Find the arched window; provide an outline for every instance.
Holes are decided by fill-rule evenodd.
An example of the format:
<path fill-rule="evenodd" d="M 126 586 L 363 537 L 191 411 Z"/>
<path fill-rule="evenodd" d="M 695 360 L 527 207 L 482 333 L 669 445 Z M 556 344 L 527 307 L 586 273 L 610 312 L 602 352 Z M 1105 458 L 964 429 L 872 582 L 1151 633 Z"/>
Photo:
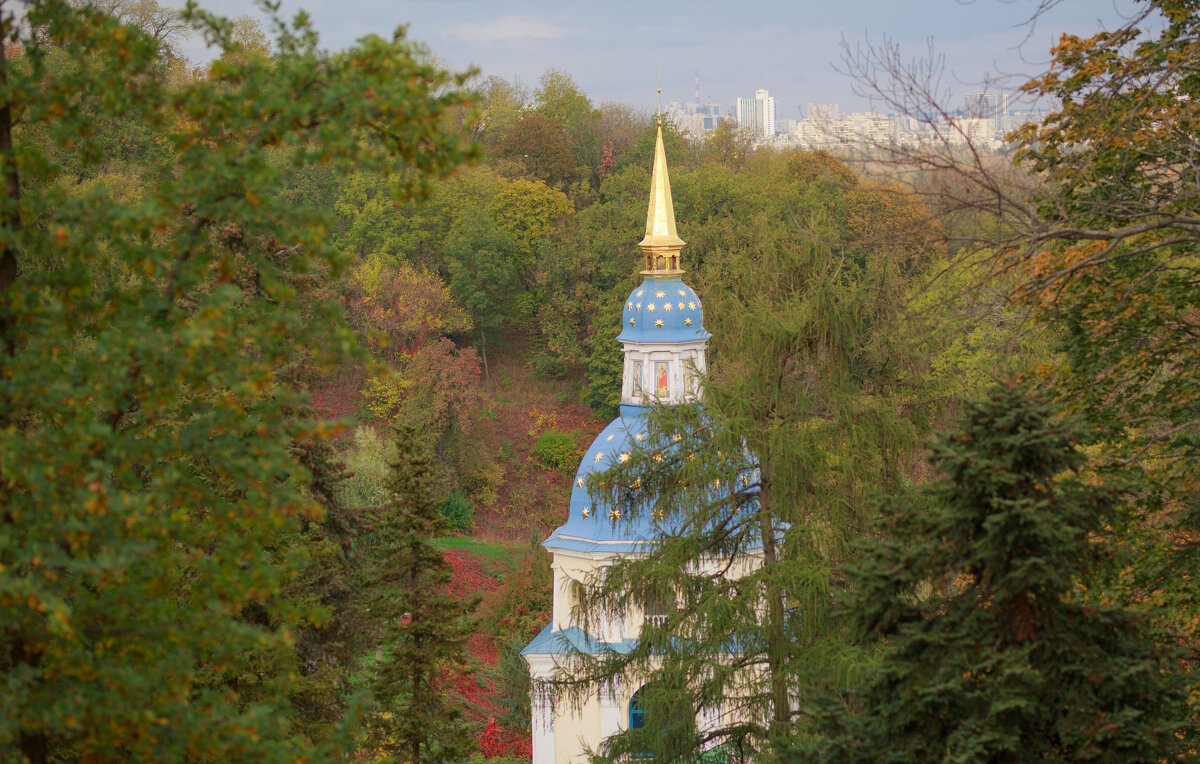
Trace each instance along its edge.
<path fill-rule="evenodd" d="M 651 752 L 660 747 L 671 737 L 677 741 L 690 739 L 695 735 L 696 725 L 694 709 L 685 692 L 667 689 L 664 685 L 652 682 L 641 686 L 631 697 L 628 708 L 628 720 L 630 735 L 628 754 L 630 759 L 646 760 L 655 756 Z"/>
<path fill-rule="evenodd" d="M 643 729 L 645 726 L 645 711 L 643 703 L 643 691 L 646 687 L 644 686 L 636 691 L 630 700 L 629 709 L 629 729 Z"/>

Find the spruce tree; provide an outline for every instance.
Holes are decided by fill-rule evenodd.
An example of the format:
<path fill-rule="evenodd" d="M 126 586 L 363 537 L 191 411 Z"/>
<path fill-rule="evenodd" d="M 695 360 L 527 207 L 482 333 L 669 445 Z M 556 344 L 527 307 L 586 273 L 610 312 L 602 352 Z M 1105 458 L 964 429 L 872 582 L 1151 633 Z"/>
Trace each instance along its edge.
<path fill-rule="evenodd" d="M 1164 651 L 1144 634 L 1145 619 L 1105 594 L 1103 584 L 1119 560 L 1107 538 L 1121 518 L 1114 494 L 1082 470 L 1086 459 L 1074 445 L 1074 434 L 1049 404 L 1017 387 L 995 387 L 986 399 L 970 408 L 962 430 L 945 436 L 934 446 L 933 461 L 944 477 L 923 493 L 926 500 L 890 501 L 884 509 L 882 534 L 852 573 L 855 595 L 849 613 L 861 639 L 884 642 L 879 664 L 850 703 L 826 715 L 828 739 L 819 759 L 830 762 L 1162 761 L 1185 749 L 1183 697 Z"/>
<path fill-rule="evenodd" d="M 478 602 L 455 599 L 447 590 L 453 572 L 432 540 L 449 530 L 431 493 L 433 466 L 428 449 L 413 426 L 401 425 L 396 428 L 396 456 L 390 467 L 388 486 L 390 500 L 380 513 L 377 527 L 379 561 L 374 585 L 378 591 L 374 614 L 384 624 L 383 657 L 371 686 L 378 706 L 370 724 L 372 747 L 410 764 L 455 760 L 468 756 L 474 744 L 460 716 L 460 710 L 447 694 L 448 685 L 465 660 L 464 646 L 474 627 L 468 615 Z"/>

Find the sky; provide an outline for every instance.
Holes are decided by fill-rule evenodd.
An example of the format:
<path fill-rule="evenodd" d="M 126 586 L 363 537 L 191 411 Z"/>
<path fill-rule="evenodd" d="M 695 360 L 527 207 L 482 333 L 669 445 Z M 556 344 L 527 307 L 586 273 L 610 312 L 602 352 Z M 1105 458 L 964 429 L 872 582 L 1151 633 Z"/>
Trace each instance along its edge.
<path fill-rule="evenodd" d="M 655 108 L 657 70 L 662 69 L 663 102 L 694 100 L 694 74 L 698 69 L 701 101 L 718 103 L 729 113 L 738 97 L 753 97 L 756 89 L 765 88 L 776 98 L 776 118 L 801 118 L 807 102 L 836 103 L 846 110 L 892 111 L 855 93 L 853 80 L 840 72 L 843 46 L 891 40 L 905 61 L 926 55 L 930 45 L 945 60 L 942 84 L 955 102 L 1000 74 L 1017 83 L 1045 69 L 1050 47 L 1063 31 L 1083 36 L 1119 26 L 1138 9 L 1133 0 L 1062 0 L 1031 26 L 1028 22 L 1037 0 L 696 0 L 677 2 L 655 0 L 281 0 L 281 13 L 289 19 L 302 9 L 308 12 L 326 50 L 341 50 L 368 33 L 388 37 L 399 25 L 408 24 L 410 38 L 421 42 L 456 71 L 475 66 L 483 76 L 496 75 L 536 88 L 538 78 L 549 66 L 568 72 L 595 103 L 618 102 L 649 112 Z M 204 8 L 227 16 L 262 15 L 249 0 L 199 0 Z M 209 57 L 198 40 L 184 46 L 188 57 L 200 62 Z"/>

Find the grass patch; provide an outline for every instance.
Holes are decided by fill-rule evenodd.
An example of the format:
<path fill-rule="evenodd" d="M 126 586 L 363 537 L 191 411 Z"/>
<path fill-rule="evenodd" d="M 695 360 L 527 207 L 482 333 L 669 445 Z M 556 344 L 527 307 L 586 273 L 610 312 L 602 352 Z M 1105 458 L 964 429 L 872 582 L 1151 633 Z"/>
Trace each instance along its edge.
<path fill-rule="evenodd" d="M 521 550 L 525 545 L 518 543 L 491 541 L 467 537 L 453 536 L 435 539 L 433 543 L 437 548 L 444 549 L 464 550 L 494 566 L 502 566 L 507 569 L 512 567 L 521 555 Z"/>

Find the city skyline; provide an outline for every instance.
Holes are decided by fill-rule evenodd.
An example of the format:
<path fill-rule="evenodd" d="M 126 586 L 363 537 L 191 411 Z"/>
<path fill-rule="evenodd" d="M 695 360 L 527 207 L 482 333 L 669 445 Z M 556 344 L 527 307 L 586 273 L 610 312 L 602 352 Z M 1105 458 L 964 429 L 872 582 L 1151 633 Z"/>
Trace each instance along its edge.
<path fill-rule="evenodd" d="M 1050 46 L 1062 31 L 1083 35 L 1120 25 L 1129 15 L 1130 4 L 1122 0 L 1099 3 L 1065 2 L 1053 7 L 1032 27 L 1022 24 L 1034 10 L 1035 2 L 994 2 L 850 0 L 841 4 L 766 3 L 753 14 L 734 4 L 702 0 L 683 6 L 669 2 L 614 0 L 601 4 L 568 4 L 539 0 L 500 3 L 489 0 L 365 0 L 349 3 L 326 0 L 283 0 L 281 12 L 288 19 L 302 9 L 309 13 L 326 49 L 342 49 L 368 33 L 388 36 L 400 24 L 409 23 L 409 34 L 457 71 L 476 65 L 484 77 L 494 75 L 535 88 L 539 76 L 549 67 L 568 72 L 595 103 L 610 101 L 653 112 L 656 99 L 656 71 L 662 70 L 663 101 L 693 102 L 695 70 L 700 71 L 701 101 L 721 103 L 724 112 L 733 112 L 737 100 L 765 88 L 776 98 L 778 119 L 800 119 L 806 102 L 838 103 L 851 112 L 866 110 L 873 105 L 852 92 L 852 81 L 835 70 L 843 42 L 852 46 L 867 39 L 878 42 L 886 36 L 899 46 L 904 60 L 926 54 L 928 37 L 945 60 L 946 82 L 957 105 L 966 91 L 980 90 L 985 79 L 1000 74 L 1015 75 L 1013 85 L 1043 70 Z M 241 0 L 206 0 L 205 8 L 230 16 L 260 13 Z M 184 45 L 185 55 L 199 62 L 208 57 L 201 42 L 193 38 Z"/>

